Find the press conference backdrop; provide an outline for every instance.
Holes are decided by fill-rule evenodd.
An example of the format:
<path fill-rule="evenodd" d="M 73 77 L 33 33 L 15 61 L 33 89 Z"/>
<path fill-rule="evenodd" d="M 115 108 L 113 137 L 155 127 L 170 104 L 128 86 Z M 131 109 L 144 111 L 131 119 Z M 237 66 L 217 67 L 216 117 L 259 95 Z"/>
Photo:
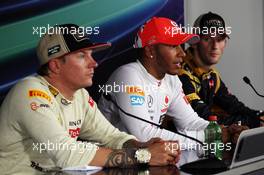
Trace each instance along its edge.
<path fill-rule="evenodd" d="M 30 0 L 24 1 L 16 0 L 0 2 L 0 101 L 13 84 L 18 80 L 28 75 L 35 73 L 38 65 L 36 59 L 35 48 L 39 39 L 40 26 L 43 29 L 56 24 L 67 23 L 75 23 L 84 27 L 90 27 L 93 34 L 97 32 L 99 26 L 99 33 L 90 36 L 99 41 L 109 41 L 113 42 L 113 47 L 102 53 L 95 56 L 99 63 L 115 60 L 114 64 L 100 64 L 98 69 L 99 75 L 94 78 L 95 86 L 104 82 L 99 81 L 107 78 L 114 68 L 134 56 L 130 53 L 136 30 L 142 24 L 152 16 L 164 16 L 173 19 L 182 25 L 185 17 L 185 25 L 191 25 L 197 16 L 210 10 L 219 13 L 226 19 L 226 23 L 232 27 L 232 33 L 223 57 L 218 66 L 224 80 L 232 92 L 236 95 L 244 102 L 251 107 L 258 109 L 263 109 L 264 105 L 264 100 L 256 96 L 248 86 L 242 82 L 242 77 L 247 75 L 260 93 L 264 94 L 264 53 L 263 48 L 264 32 L 263 28 L 264 6 L 263 0 L 257 0 L 253 1 L 247 0 L 224 0 L 220 1 L 214 0 L 176 0 L 94 0 L 81 1 L 71 0 L 65 1 L 37 0 Z"/>
<path fill-rule="evenodd" d="M 105 61 L 110 60 L 125 54 L 124 60 L 129 58 L 129 51 L 131 51 L 136 30 L 147 20 L 153 16 L 162 16 L 171 18 L 180 24 L 184 23 L 183 0 L 95 0 L 84 0 L 76 1 L 72 0 L 64 1 L 42 0 L 37 1 L 35 0 L 22 1 L 18 0 L 1 2 L 0 7 L 0 71 L 0 97 L 3 98 L 6 93 L 15 82 L 24 77 L 35 73 L 38 67 L 35 50 L 41 34 L 50 27 L 57 24 L 68 23 L 74 23 L 86 28 L 91 38 L 99 42 L 107 41 L 112 42 L 113 47 L 99 54 L 94 55 L 99 64 Z M 96 79 L 101 79 L 97 75 Z"/>

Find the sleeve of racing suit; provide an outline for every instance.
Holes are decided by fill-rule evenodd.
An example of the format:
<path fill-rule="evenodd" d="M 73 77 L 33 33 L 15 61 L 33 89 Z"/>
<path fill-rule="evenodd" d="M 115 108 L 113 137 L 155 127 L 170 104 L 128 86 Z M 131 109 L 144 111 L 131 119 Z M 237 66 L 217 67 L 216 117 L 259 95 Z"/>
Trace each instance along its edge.
<path fill-rule="evenodd" d="M 182 83 L 182 87 L 184 92 L 185 93 L 188 100 L 195 112 L 197 112 L 200 117 L 207 120 L 210 115 L 212 115 L 212 114 L 207 104 L 203 102 L 203 101 L 196 92 L 195 87 L 195 86 L 198 82 L 193 81 L 195 80 L 191 80 L 189 76 L 185 74 L 183 74 L 179 76 L 179 77 Z"/>
<path fill-rule="evenodd" d="M 199 117 L 197 113 L 193 110 L 184 93 L 182 89 L 182 85 L 178 77 L 175 77 L 174 83 L 175 82 L 176 82 L 174 88 L 175 89 L 174 93 L 173 100 L 170 105 L 167 113 L 168 115 L 173 117 L 174 123 L 178 131 L 190 136 L 195 137 L 202 141 L 204 141 L 204 130 L 207 126 L 208 125 L 208 121 L 204 120 L 205 119 Z"/>
<path fill-rule="evenodd" d="M 13 102 L 17 102 L 11 106 L 16 110 L 10 112 L 16 112 L 19 117 L 17 123 L 19 123 L 19 128 L 23 128 L 23 133 L 26 133 L 28 138 L 24 139 L 32 138 L 35 143 L 46 146 L 51 144 L 55 146 L 56 149 L 49 149 L 45 149 L 45 150 L 49 156 L 54 162 L 58 167 L 83 166 L 87 165 L 93 158 L 97 150 L 97 146 L 93 144 L 89 143 L 83 143 L 78 141 L 70 136 L 66 129 L 61 125 L 58 119 L 58 113 L 56 113 L 56 101 L 50 93 L 39 85 L 31 82 L 25 82 L 16 87 L 13 94 Z M 41 95 L 29 97 L 30 91 L 34 91 Z M 40 107 L 36 108 L 37 104 L 39 106 L 41 105 L 46 107 Z M 57 149 L 61 147 L 66 148 L 70 149 Z M 32 104 L 36 104 L 33 107 Z M 30 87 L 26 86 L 30 85 Z M 86 147 L 85 149 L 84 144 Z"/>

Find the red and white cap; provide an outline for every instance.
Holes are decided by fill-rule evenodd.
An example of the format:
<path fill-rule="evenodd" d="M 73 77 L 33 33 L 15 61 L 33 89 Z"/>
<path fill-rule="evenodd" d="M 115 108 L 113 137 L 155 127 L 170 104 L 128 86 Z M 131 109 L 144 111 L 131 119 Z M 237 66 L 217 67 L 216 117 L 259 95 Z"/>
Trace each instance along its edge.
<path fill-rule="evenodd" d="M 154 17 L 149 20 L 142 26 L 138 32 L 136 37 L 135 40 L 134 48 L 142 48 L 148 45 L 152 45 L 160 43 L 162 44 L 175 45 L 179 45 L 185 43 L 194 44 L 198 42 L 199 40 L 199 36 L 195 34 L 189 34 L 182 31 L 180 27 L 179 28 L 176 22 L 167 18 L 161 17 Z"/>

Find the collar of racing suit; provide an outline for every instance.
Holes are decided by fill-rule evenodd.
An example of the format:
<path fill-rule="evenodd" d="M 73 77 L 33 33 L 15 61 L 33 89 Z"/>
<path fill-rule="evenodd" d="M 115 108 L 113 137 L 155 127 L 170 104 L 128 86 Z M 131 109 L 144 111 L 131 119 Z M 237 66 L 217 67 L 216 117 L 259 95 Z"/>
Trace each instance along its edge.
<path fill-rule="evenodd" d="M 186 51 L 186 55 L 183 59 L 183 61 L 182 68 L 188 71 L 192 74 L 194 74 L 198 77 L 202 78 L 203 79 L 208 79 L 208 75 L 210 78 L 211 73 L 216 73 L 218 76 L 218 72 L 213 68 L 208 71 L 202 68 L 197 66 L 194 61 L 193 59 L 194 59 L 192 48 L 188 48 Z"/>

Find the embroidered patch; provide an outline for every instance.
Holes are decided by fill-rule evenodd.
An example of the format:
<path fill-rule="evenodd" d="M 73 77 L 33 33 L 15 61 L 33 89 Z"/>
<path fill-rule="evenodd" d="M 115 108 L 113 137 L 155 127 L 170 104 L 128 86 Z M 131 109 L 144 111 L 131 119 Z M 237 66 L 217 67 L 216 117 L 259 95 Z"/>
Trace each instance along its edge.
<path fill-rule="evenodd" d="M 50 102 L 51 102 L 51 98 L 47 93 L 40 90 L 29 90 L 28 92 L 28 96 L 31 97 L 38 97 L 43 98 L 49 101 Z"/>
<path fill-rule="evenodd" d="M 50 86 L 48 86 L 49 90 L 52 94 L 55 98 L 59 93 L 54 87 Z"/>
<path fill-rule="evenodd" d="M 47 108 L 51 107 L 47 104 L 39 104 L 39 106 L 36 102 L 32 102 L 31 104 L 30 102 L 30 106 L 33 111 L 35 111 L 39 108 Z"/>
<path fill-rule="evenodd" d="M 145 98 L 141 96 L 137 96 L 133 95 L 131 96 L 130 97 L 130 104 L 133 105 L 143 105 L 145 100 Z"/>
<path fill-rule="evenodd" d="M 48 56 L 50 56 L 56 53 L 60 52 L 60 45 L 56 45 L 50 48 L 48 48 Z"/>
<path fill-rule="evenodd" d="M 80 128 L 75 128 L 77 129 L 69 129 L 69 133 L 72 138 L 75 138 L 79 136 L 80 132 Z"/>
<path fill-rule="evenodd" d="M 132 94 L 141 96 L 145 96 L 145 92 L 139 87 L 135 86 L 130 86 L 126 87 L 126 93 L 128 94 Z"/>

